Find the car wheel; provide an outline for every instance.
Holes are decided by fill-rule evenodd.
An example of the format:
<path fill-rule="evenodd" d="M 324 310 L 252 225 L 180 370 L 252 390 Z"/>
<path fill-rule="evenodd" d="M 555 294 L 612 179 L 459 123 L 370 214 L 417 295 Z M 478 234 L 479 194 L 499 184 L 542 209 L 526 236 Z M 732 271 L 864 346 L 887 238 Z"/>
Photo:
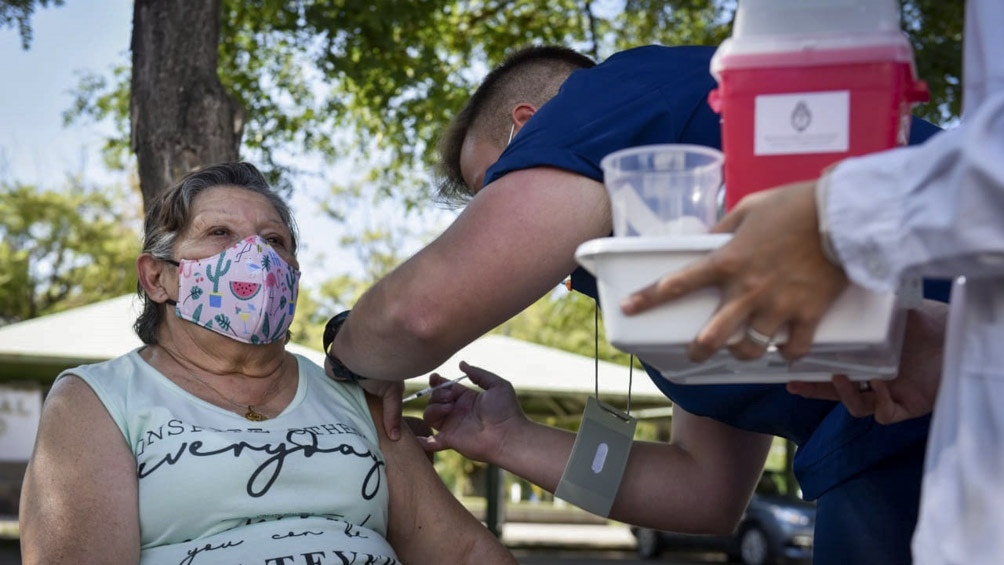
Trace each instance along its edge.
<path fill-rule="evenodd" d="M 661 542 L 657 531 L 645 528 L 639 528 L 636 533 L 637 543 L 637 552 L 639 556 L 645 559 L 653 559 L 659 557 L 662 551 Z"/>
<path fill-rule="evenodd" d="M 765 532 L 758 525 L 753 524 L 746 527 L 741 533 L 739 543 L 739 555 L 744 565 L 766 565 L 773 562 L 770 553 L 769 541 Z"/>

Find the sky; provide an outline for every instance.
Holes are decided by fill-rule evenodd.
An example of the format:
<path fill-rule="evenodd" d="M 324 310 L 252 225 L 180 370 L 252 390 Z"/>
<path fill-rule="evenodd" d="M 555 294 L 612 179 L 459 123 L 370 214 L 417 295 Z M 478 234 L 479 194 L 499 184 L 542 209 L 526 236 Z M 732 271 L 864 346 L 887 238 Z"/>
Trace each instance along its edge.
<path fill-rule="evenodd" d="M 70 0 L 60 7 L 37 10 L 32 18 L 33 39 L 28 50 L 22 49 L 20 36 L 16 29 L 0 28 L 0 77 L 4 77 L 0 93 L 0 180 L 34 185 L 47 189 L 59 189 L 69 175 L 82 175 L 87 184 L 125 183 L 125 174 L 111 172 L 104 168 L 100 152 L 103 140 L 112 130 L 110 125 L 81 122 L 64 128 L 61 115 L 72 105 L 72 93 L 83 71 L 107 76 L 116 64 L 128 63 L 133 0 Z M 327 194 L 327 186 L 308 179 L 297 185 L 291 200 L 301 231 L 301 285 L 312 288 L 328 278 L 344 273 L 362 275 L 362 267 L 352 249 L 342 249 L 336 244 L 344 229 L 321 214 L 317 203 Z M 439 231 L 453 215 L 445 212 L 435 217 L 436 225 L 429 228 Z M 372 225 L 381 221 L 377 214 L 396 212 L 375 211 L 363 220 Z M 403 252 L 405 256 L 417 250 L 418 242 Z"/>
<path fill-rule="evenodd" d="M 24 183 L 57 184 L 67 172 L 97 174 L 101 165 L 99 152 L 89 149 L 100 147 L 102 128 L 76 126 L 69 130 L 62 127 L 62 114 L 72 103 L 70 92 L 79 79 L 77 71 L 84 70 L 105 73 L 114 63 L 127 60 L 130 35 L 132 0 L 108 0 L 85 2 L 69 1 L 64 7 L 38 10 L 31 20 L 34 38 L 28 51 L 22 49 L 20 36 L 16 29 L 0 28 L 0 76 L 4 77 L 5 87 L 0 89 L 0 174 Z"/>

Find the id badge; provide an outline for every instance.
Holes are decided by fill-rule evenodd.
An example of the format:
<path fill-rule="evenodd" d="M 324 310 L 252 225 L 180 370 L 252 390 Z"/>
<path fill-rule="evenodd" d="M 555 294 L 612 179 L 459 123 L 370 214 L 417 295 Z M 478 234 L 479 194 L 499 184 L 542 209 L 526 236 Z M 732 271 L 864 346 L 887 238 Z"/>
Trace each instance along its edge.
<path fill-rule="evenodd" d="M 606 404 L 599 402 L 595 397 L 588 397 L 580 427 L 569 459 L 555 493 L 558 497 L 599 516 L 608 516 L 620 485 L 632 444 L 637 423 L 636 419 Z"/>

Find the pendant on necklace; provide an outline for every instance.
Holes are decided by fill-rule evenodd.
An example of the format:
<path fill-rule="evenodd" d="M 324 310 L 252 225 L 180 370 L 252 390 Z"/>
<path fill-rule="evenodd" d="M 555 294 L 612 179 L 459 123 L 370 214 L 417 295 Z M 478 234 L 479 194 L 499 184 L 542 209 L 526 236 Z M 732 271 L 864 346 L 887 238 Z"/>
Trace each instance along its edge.
<path fill-rule="evenodd" d="M 256 411 L 252 405 L 248 405 L 247 412 L 243 415 L 247 420 L 257 422 L 268 420 L 268 417 Z"/>

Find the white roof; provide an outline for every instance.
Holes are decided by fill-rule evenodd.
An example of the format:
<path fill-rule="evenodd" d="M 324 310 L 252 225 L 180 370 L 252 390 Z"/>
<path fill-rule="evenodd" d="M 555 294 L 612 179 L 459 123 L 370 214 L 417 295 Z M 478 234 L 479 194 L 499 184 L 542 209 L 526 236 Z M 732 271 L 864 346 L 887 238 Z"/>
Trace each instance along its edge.
<path fill-rule="evenodd" d="M 627 395 L 629 379 L 631 379 L 632 396 L 664 398 L 663 394 L 652 382 L 643 370 L 635 370 L 631 376 L 627 367 L 604 361 L 596 362 L 594 358 L 576 354 L 557 349 L 496 334 L 488 334 L 473 342 L 453 356 L 437 370 L 445 378 L 455 378 L 461 375 L 458 365 L 461 360 L 483 368 L 501 376 L 513 383 L 514 387 L 521 392 L 536 392 L 589 394 L 595 392 L 597 375 L 601 400 L 605 394 Z"/>
<path fill-rule="evenodd" d="M 67 359 L 105 360 L 121 355 L 143 344 L 132 330 L 132 323 L 139 314 L 139 299 L 132 294 L 5 326 L 0 328 L 0 357 L 7 359 L 13 358 L 54 360 Z"/>
<path fill-rule="evenodd" d="M 143 344 L 131 327 L 140 311 L 140 300 L 134 295 L 126 295 L 74 309 L 13 324 L 0 328 L 0 363 L 65 363 L 69 366 L 109 359 L 126 353 Z M 448 379 L 460 376 L 458 365 L 461 359 L 508 379 L 520 393 L 589 394 L 594 391 L 594 376 L 598 366 L 600 399 L 606 394 L 623 396 L 627 394 L 629 375 L 627 367 L 603 361 L 598 363 L 592 358 L 499 335 L 489 334 L 478 339 L 454 355 L 436 371 Z M 632 397 L 654 399 L 664 397 L 643 371 L 633 371 Z M 302 355 L 319 364 L 323 364 L 325 355 L 319 350 L 290 342 L 286 350 Z M 408 390 L 423 388 L 428 381 L 425 376 L 408 381 Z"/>

